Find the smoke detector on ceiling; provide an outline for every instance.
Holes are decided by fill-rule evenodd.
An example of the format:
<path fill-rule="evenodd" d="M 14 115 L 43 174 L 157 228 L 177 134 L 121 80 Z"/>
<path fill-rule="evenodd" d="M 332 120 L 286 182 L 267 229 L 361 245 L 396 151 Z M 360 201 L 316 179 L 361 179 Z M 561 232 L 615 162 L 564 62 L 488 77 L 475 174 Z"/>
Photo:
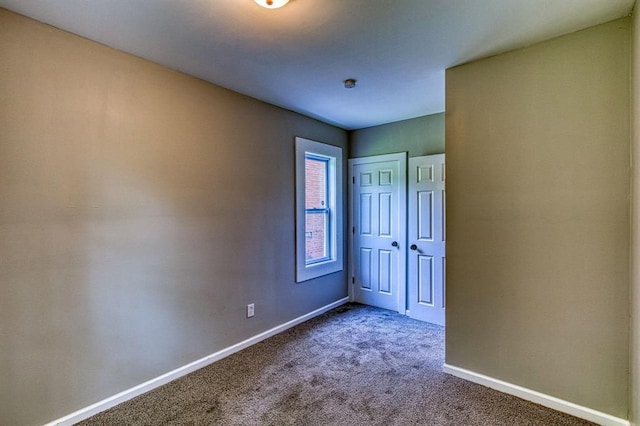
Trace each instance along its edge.
<path fill-rule="evenodd" d="M 355 79 L 346 79 L 344 82 L 344 87 L 348 89 L 354 88 L 356 86 L 357 80 Z"/>

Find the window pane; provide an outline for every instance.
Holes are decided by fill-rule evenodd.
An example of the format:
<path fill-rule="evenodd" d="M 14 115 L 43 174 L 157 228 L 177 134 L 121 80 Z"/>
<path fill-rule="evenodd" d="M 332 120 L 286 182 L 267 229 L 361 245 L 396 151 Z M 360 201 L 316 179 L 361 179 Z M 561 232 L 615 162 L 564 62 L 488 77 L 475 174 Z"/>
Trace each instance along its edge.
<path fill-rule="evenodd" d="M 305 187 L 306 209 L 322 209 L 327 208 L 327 175 L 328 161 L 323 159 L 319 159 L 307 156 L 305 159 Z"/>
<path fill-rule="evenodd" d="M 306 264 L 321 261 L 329 257 L 328 248 L 328 234 L 327 230 L 328 220 L 328 212 L 314 212 L 312 213 L 306 212 L 305 240 Z"/>

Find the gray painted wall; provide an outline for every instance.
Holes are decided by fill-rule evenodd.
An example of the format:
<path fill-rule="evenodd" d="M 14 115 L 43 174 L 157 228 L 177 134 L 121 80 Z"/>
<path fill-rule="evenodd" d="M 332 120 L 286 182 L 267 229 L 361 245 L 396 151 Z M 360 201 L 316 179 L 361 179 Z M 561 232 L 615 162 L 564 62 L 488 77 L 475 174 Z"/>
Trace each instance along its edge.
<path fill-rule="evenodd" d="M 640 425 L 640 260 L 640 210 L 640 165 L 639 161 L 640 155 L 640 19 L 635 8 L 632 20 L 632 74 L 631 78 L 632 86 L 632 152 L 633 164 L 631 196 L 632 200 L 631 237 L 631 297 L 630 368 L 630 420 L 633 425 Z"/>
<path fill-rule="evenodd" d="M 0 9 L 0 338 L 0 425 L 30 425 L 48 422 L 347 296 L 346 274 L 342 272 L 299 284 L 294 283 L 294 136 L 300 136 L 341 146 L 348 156 L 346 132 L 287 111 L 276 108 Z M 255 302 L 256 318 L 245 320 L 245 304 Z"/>
<path fill-rule="evenodd" d="M 622 19 L 524 49 L 447 70 L 446 79 L 447 227 L 447 363 L 627 419 L 629 353 L 628 340 L 629 286 L 629 19 Z"/>
<path fill-rule="evenodd" d="M 350 132 L 350 158 L 354 158 L 408 151 L 410 157 L 444 153 L 445 147 L 445 130 L 444 113 L 436 114 L 363 129 Z"/>

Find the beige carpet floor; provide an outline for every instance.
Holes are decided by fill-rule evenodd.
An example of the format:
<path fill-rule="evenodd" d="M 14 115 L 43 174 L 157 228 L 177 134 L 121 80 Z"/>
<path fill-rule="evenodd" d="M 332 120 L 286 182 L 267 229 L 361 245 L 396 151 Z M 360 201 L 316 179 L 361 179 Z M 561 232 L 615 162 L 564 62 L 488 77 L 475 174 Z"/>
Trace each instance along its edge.
<path fill-rule="evenodd" d="M 444 329 L 381 309 L 349 303 L 184 377 L 86 420 L 81 425 L 414 425 L 537 425 L 552 426 L 586 425 L 590 423 L 443 373 L 444 351 Z"/>

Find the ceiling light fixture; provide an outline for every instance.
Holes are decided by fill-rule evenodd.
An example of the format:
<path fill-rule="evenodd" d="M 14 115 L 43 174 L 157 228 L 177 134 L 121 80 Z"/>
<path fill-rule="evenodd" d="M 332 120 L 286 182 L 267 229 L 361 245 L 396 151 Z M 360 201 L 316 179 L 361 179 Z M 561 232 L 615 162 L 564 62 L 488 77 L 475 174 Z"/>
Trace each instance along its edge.
<path fill-rule="evenodd" d="M 354 88 L 356 86 L 357 80 L 353 79 L 346 79 L 344 82 L 344 87 L 348 89 Z"/>
<path fill-rule="evenodd" d="M 257 4 L 263 7 L 270 9 L 274 9 L 279 8 L 285 5 L 290 1 L 288 0 L 254 0 Z"/>

